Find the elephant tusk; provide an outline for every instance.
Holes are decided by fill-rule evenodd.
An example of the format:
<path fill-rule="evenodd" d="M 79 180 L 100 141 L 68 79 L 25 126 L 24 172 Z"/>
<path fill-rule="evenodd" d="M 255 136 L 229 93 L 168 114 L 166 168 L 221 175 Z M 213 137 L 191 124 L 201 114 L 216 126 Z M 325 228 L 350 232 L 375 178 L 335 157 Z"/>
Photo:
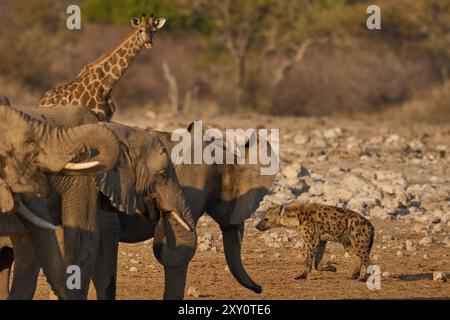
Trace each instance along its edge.
<path fill-rule="evenodd" d="M 17 209 L 17 213 L 26 220 L 30 222 L 32 224 L 38 227 L 45 229 L 51 230 L 55 230 L 58 228 L 57 227 L 41 218 L 36 215 L 21 202 L 19 202 L 19 208 Z"/>
<path fill-rule="evenodd" d="M 72 163 L 70 162 L 65 165 L 64 169 L 69 170 L 83 170 L 90 169 L 99 165 L 101 163 L 98 161 L 91 161 L 93 162 L 77 163 Z"/>
<path fill-rule="evenodd" d="M 190 232 L 192 231 L 188 224 L 176 213 L 177 212 L 172 211 L 169 213 L 171 214 L 173 218 L 175 218 L 180 225 L 185 229 Z"/>

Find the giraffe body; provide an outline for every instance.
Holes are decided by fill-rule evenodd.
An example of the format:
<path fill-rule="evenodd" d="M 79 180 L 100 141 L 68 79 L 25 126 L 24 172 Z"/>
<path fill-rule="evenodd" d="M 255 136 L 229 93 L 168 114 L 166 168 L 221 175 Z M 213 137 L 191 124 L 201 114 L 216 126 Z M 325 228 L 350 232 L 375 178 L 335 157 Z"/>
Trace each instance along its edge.
<path fill-rule="evenodd" d="M 47 91 L 39 104 L 40 107 L 47 107 L 56 105 L 67 106 L 83 106 L 88 108 L 98 115 L 101 120 L 111 120 L 115 112 L 115 106 L 111 98 L 111 93 L 114 87 L 129 67 L 143 46 L 149 49 L 152 47 L 153 34 L 158 30 L 163 27 L 165 23 L 165 19 L 159 19 L 153 20 L 153 17 L 147 19 L 144 15 L 141 19 L 135 18 L 132 19 L 132 24 L 137 30 L 127 37 L 121 44 L 111 51 L 83 68 L 74 81 L 51 90 Z"/>

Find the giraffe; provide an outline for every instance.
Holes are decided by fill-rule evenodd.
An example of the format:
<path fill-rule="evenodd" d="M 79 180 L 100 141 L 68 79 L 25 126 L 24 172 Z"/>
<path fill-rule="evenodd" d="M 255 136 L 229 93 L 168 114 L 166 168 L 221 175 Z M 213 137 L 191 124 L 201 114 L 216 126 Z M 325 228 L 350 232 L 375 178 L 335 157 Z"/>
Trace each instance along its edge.
<path fill-rule="evenodd" d="M 165 24 L 166 20 L 162 18 L 155 19 L 153 15 L 148 19 L 143 13 L 142 18 L 135 17 L 131 19 L 131 24 L 136 30 L 132 33 L 120 44 L 116 48 L 105 54 L 93 62 L 83 67 L 75 80 L 69 83 L 46 92 L 39 104 L 40 107 L 47 107 L 56 105 L 67 106 L 84 106 L 91 109 L 98 116 L 100 120 L 111 120 L 116 108 L 111 98 L 111 93 L 115 85 L 129 67 L 143 46 L 150 50 L 153 45 L 153 36 L 155 32 L 162 28 Z"/>

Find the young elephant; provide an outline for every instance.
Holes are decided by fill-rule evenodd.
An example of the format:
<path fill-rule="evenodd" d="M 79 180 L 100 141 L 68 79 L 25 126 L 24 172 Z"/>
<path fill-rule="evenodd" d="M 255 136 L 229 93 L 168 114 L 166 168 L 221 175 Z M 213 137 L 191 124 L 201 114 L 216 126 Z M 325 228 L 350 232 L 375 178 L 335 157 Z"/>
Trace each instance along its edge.
<path fill-rule="evenodd" d="M 374 234 L 374 228 L 370 222 L 357 213 L 350 210 L 321 204 L 311 203 L 303 203 L 286 206 L 274 206 L 269 209 L 266 215 L 259 223 L 256 227 L 258 230 L 263 231 L 276 227 L 285 227 L 291 229 L 298 230 L 305 243 L 306 251 L 305 270 L 295 279 L 306 279 L 307 274 L 311 272 L 313 261 L 317 271 L 336 271 L 335 266 L 328 266 L 324 267 L 320 266 L 327 242 L 332 241 L 342 243 L 345 249 L 356 261 L 356 265 L 354 270 L 351 275 L 351 279 L 356 279 L 365 280 L 366 275 L 365 269 L 360 278 L 362 265 L 367 268 L 371 263 L 369 256 L 373 244 Z"/>

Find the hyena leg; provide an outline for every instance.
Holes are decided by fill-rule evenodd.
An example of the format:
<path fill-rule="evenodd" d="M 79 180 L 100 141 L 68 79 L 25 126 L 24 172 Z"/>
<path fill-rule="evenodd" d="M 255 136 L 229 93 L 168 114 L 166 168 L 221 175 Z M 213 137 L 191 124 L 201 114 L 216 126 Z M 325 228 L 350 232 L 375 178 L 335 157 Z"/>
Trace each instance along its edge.
<path fill-rule="evenodd" d="M 371 243 L 370 245 L 366 245 L 358 248 L 356 250 L 356 254 L 361 262 L 363 268 L 361 273 L 359 276 L 359 280 L 366 282 L 369 275 L 367 272 L 367 268 L 372 264 L 370 257 Z"/>
<path fill-rule="evenodd" d="M 360 281 L 365 282 L 366 282 L 369 276 L 367 269 L 372 264 L 368 253 L 364 253 L 360 255 L 360 259 L 362 263 L 362 269 L 359 278 Z"/>
<path fill-rule="evenodd" d="M 316 238 L 312 232 L 304 231 L 303 234 L 303 238 L 305 243 L 306 251 L 306 255 L 305 259 L 303 272 L 295 278 L 297 280 L 306 279 L 309 272 L 310 273 L 311 272 L 313 263 L 314 261 L 316 251 L 319 244 L 319 240 Z"/>
<path fill-rule="evenodd" d="M 362 264 L 363 266 L 363 261 L 359 255 L 357 254 L 353 248 L 347 248 L 347 250 L 346 250 L 355 261 L 355 266 L 352 273 L 351 272 L 350 278 L 351 280 L 355 280 L 359 278 L 361 272 Z"/>
<path fill-rule="evenodd" d="M 373 228 L 363 225 L 354 236 L 351 240 L 352 245 L 350 250 L 352 255 L 357 262 L 354 270 L 351 276 L 352 279 L 358 279 L 361 281 L 366 281 L 368 277 L 367 271 L 367 267 L 371 264 L 370 257 L 370 253 L 373 243 Z M 361 236 L 359 238 L 355 235 L 359 234 Z M 360 269 L 364 266 L 363 270 Z"/>
<path fill-rule="evenodd" d="M 317 247 L 315 255 L 315 269 L 319 271 L 325 271 L 336 272 L 336 267 L 332 265 L 328 264 L 325 266 L 321 265 L 321 263 L 325 250 L 327 242 L 325 241 L 320 241 L 318 246 Z"/>

